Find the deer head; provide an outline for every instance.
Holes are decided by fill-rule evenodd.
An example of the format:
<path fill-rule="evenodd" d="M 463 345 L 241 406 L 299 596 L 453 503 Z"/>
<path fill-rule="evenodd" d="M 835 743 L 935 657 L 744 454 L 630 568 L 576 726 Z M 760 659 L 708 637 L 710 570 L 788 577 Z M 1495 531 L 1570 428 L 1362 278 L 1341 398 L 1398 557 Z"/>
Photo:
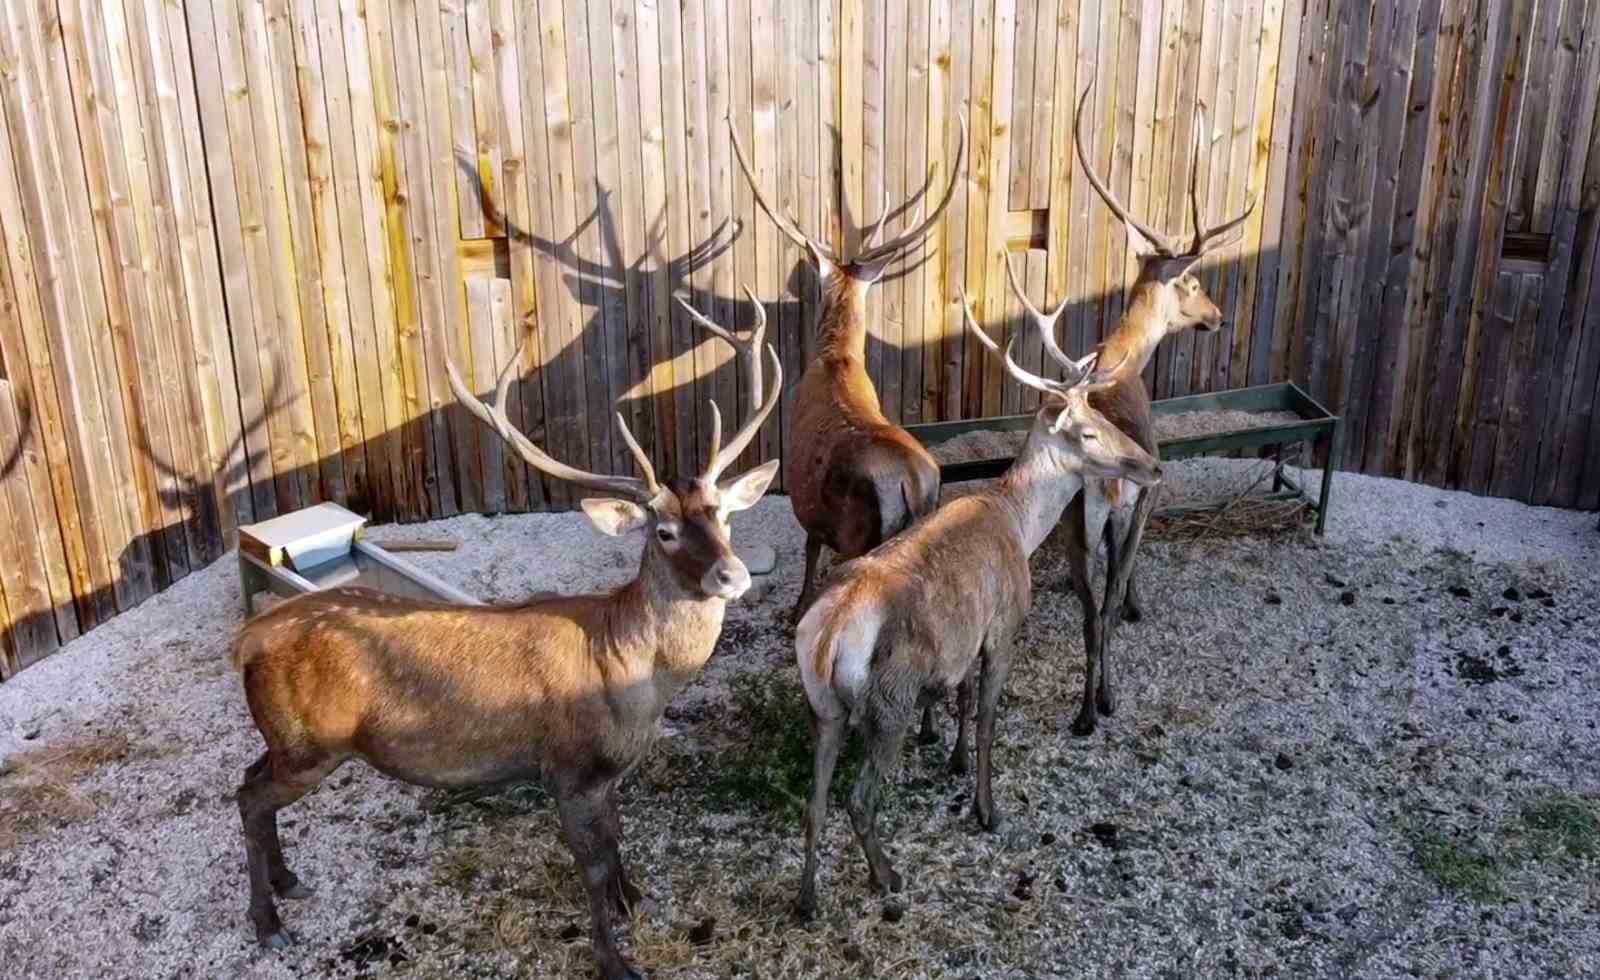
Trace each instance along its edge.
<path fill-rule="evenodd" d="M 1132 214 L 1094 171 L 1083 141 L 1081 116 L 1092 87 L 1092 82 L 1081 95 L 1074 120 L 1074 137 L 1078 159 L 1089 182 L 1103 202 L 1124 223 L 1129 242 L 1141 266 L 1134 290 L 1147 293 L 1156 305 L 1154 323 L 1166 335 L 1193 326 L 1209 333 L 1218 330 L 1224 324 L 1222 312 L 1208 295 L 1191 269 L 1208 253 L 1234 243 L 1238 231 L 1257 205 L 1253 194 L 1240 215 L 1208 229 L 1203 220 L 1198 192 L 1198 173 L 1206 128 L 1203 109 L 1197 111 L 1193 129 L 1193 153 L 1188 188 L 1195 235 L 1187 245 L 1150 227 Z"/>
<path fill-rule="evenodd" d="M 1120 362 L 1101 369 L 1097 367 L 1098 351 L 1075 360 L 1062 354 L 1053 337 L 1054 316 L 1060 316 L 1060 306 L 1051 318 L 1044 318 L 1022 297 L 1033 325 L 1040 330 L 1048 349 L 1067 371 L 1064 380 L 1058 381 L 1042 377 L 1017 364 L 1013 356 L 1015 336 L 1004 350 L 978 326 L 965 293 L 961 297 L 966 326 L 992 354 L 1001 354 L 1008 374 L 1017 382 L 1043 395 L 1029 439 L 1042 439 L 1059 467 L 1089 478 L 1128 479 L 1142 486 L 1159 483 L 1163 475 L 1158 460 L 1092 406 L 1088 396 L 1116 384 Z"/>
<path fill-rule="evenodd" d="M 730 119 L 729 127 L 736 159 L 752 191 L 756 204 L 788 239 L 809 257 L 824 285 L 838 275 L 865 284 L 877 282 L 893 262 L 919 248 L 927 241 L 954 196 L 961 172 L 967 134 L 965 114 L 960 112 L 958 146 L 948 185 L 938 203 L 925 220 L 920 220 L 921 206 L 912 212 L 900 234 L 885 242 L 878 242 L 890 213 L 907 211 L 909 203 L 891 209 L 885 192 L 880 214 L 857 254 L 847 259 L 819 240 L 805 234 L 792 214 L 780 214 L 765 197 L 749 163 L 735 127 Z M 936 168 L 930 165 L 926 186 L 931 184 Z"/>
<path fill-rule="evenodd" d="M 603 533 L 615 536 L 646 529 L 645 557 L 640 566 L 665 567 L 684 594 L 725 599 L 737 599 L 750 585 L 749 571 L 732 549 L 729 524 L 731 514 L 752 507 L 762 497 L 778 471 L 779 460 L 769 461 L 732 480 L 719 480 L 723 472 L 751 442 L 776 405 L 782 389 L 782 369 L 775 347 L 765 347 L 775 382 L 766 400 L 725 447 L 721 442 L 722 420 L 717 404 L 711 401 L 712 433 L 710 459 L 699 475 L 662 482 L 619 413 L 615 415 L 616 424 L 642 475 L 638 477 L 601 474 L 572 467 L 549 456 L 511 423 L 503 408 L 510 381 L 521 358 L 520 345 L 500 373 L 493 401 L 487 404 L 469 393 L 454 364 L 446 360 L 450 387 L 464 407 L 496 431 L 529 465 L 555 478 L 616 496 L 582 499 L 581 506 L 588 519 Z"/>

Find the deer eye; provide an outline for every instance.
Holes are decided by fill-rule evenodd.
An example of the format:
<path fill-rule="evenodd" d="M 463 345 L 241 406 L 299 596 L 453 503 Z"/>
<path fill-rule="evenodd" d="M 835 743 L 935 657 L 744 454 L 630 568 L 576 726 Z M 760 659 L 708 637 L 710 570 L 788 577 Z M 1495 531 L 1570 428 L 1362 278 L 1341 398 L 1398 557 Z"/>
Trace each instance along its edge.
<path fill-rule="evenodd" d="M 668 526 L 663 525 L 657 527 L 656 534 L 658 540 L 665 544 L 675 543 L 678 538 L 678 533 L 676 529 Z"/>
<path fill-rule="evenodd" d="M 1093 430 L 1086 429 L 1081 432 L 1081 439 L 1085 441 L 1093 441 L 1098 439 L 1098 434 Z"/>

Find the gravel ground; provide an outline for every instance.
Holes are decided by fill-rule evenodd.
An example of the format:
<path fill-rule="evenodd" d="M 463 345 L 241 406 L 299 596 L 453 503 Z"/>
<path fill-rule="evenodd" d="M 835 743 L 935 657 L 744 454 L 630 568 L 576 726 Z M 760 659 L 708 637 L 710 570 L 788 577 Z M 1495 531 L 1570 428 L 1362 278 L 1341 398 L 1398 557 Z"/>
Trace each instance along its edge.
<path fill-rule="evenodd" d="M 1123 709 L 1086 740 L 1066 732 L 1081 685 L 1081 626 L 1074 599 L 1053 590 L 1065 563 L 1047 547 L 1035 559 L 1036 597 L 998 723 L 996 799 L 1009 821 L 997 835 L 974 830 L 969 779 L 946 776 L 938 749 L 912 747 L 881 818 L 909 890 L 888 900 L 868 893 L 864 863 L 838 807 L 826 828 L 818 921 L 802 927 L 788 916 L 802 849 L 794 797 L 806 788 L 808 737 L 785 615 L 797 592 L 801 538 L 782 497 L 735 519 L 736 540 L 774 545 L 781 564 L 766 595 L 733 608 L 713 663 L 670 709 L 662 739 L 623 793 L 628 857 L 659 907 L 624 930 L 638 961 L 657 976 L 1134 977 L 1600 976 L 1600 809 L 1600 578 L 1594 514 L 1539 509 L 1375 478 L 1340 476 L 1327 539 L 1149 541 L 1140 563 L 1147 616 L 1114 640 Z M 245 916 L 246 888 L 233 787 L 260 747 L 225 652 L 240 617 L 235 566 L 228 560 L 200 572 L 0 687 L 0 946 L 8 977 L 532 977 L 589 975 L 584 905 L 547 801 L 531 786 L 492 795 L 447 794 L 401 785 L 353 764 L 283 816 L 290 862 L 320 893 L 283 911 L 302 944 L 286 956 L 258 954 Z M 532 515 L 377 529 L 376 536 L 457 538 L 461 551 L 409 557 L 464 589 L 492 600 L 613 585 L 629 576 L 639 542 L 602 538 L 575 515 Z M 1224 496 L 1259 463 L 1209 459 L 1170 466 L 1167 498 Z"/>

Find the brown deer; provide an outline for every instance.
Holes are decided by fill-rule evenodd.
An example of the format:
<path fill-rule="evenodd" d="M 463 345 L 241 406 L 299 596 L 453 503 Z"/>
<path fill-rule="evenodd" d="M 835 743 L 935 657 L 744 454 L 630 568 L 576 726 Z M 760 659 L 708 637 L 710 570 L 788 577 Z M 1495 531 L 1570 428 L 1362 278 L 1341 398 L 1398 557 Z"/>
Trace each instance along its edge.
<path fill-rule="evenodd" d="M 541 598 L 513 607 L 467 607 L 409 600 L 355 587 L 314 593 L 280 604 L 244 625 L 234 651 L 249 707 L 268 749 L 248 770 L 238 793 L 250 877 L 250 914 L 260 943 L 274 949 L 291 944 L 271 897 L 301 898 L 310 893 L 285 863 L 276 823 L 277 811 L 301 798 L 347 760 L 356 757 L 398 780 L 434 787 L 466 787 L 540 776 L 552 795 L 588 894 L 594 955 L 605 980 L 640 977 L 617 950 L 612 928 L 613 909 L 628 910 L 643 897 L 623 868 L 616 786 L 649 749 L 668 701 L 702 668 L 720 635 L 726 603 L 747 590 L 751 576 L 730 545 L 729 517 L 759 501 L 777 472 L 774 460 L 731 480 L 718 482 L 776 406 L 782 373 L 775 349 L 768 347 L 775 384 L 767 400 L 725 447 L 721 445 L 721 418 L 713 402 L 710 460 L 698 476 L 661 483 L 619 414 L 617 425 L 643 476 L 625 477 L 584 471 L 555 460 L 514 427 L 502 407 L 520 350 L 502 370 L 492 405 L 472 396 L 451 364 L 448 377 L 456 397 L 534 467 L 557 479 L 621 497 L 583 499 L 583 511 L 601 532 L 615 536 L 641 527 L 647 533 L 635 579 L 610 594 Z"/>
<path fill-rule="evenodd" d="M 1093 189 L 1124 225 L 1140 266 L 1119 324 L 1099 348 L 1102 360 L 1116 363 L 1108 382 L 1090 395 L 1090 404 L 1151 454 L 1157 452 L 1150 396 L 1141 376 L 1158 345 L 1166 337 L 1190 327 L 1213 333 L 1223 326 L 1223 315 L 1191 270 L 1206 254 L 1231 243 L 1233 233 L 1253 212 L 1255 199 L 1250 197 L 1242 214 L 1212 228 L 1204 224 L 1198 192 L 1198 172 L 1205 131 L 1203 114 L 1197 114 L 1193 134 L 1195 152 L 1188 184 L 1195 235 L 1187 246 L 1140 221 L 1115 196 L 1094 171 L 1082 139 L 1081 115 L 1092 85 L 1081 96 L 1073 127 L 1078 159 Z M 1132 487 L 1124 479 L 1089 479 L 1061 523 L 1069 560 L 1069 578 L 1083 608 L 1086 664 L 1084 699 L 1071 731 L 1082 736 L 1093 732 L 1098 714 L 1113 715 L 1117 705 L 1105 646 L 1122 619 L 1137 621 L 1142 615 L 1133 576 L 1133 563 L 1156 498 L 1156 487 Z M 1044 351 L 1064 368 L 1073 364 L 1056 343 L 1055 327 L 1065 303 L 1046 316 L 1028 301 L 1008 263 L 1011 286 L 1044 339 Z M 1108 559 L 1102 600 L 1096 608 L 1091 561 L 1103 541 Z"/>
<path fill-rule="evenodd" d="M 795 393 L 785 480 L 796 518 L 807 533 L 802 589 L 794 612 L 797 618 L 812 600 L 821 548 L 826 545 L 840 560 L 862 555 L 936 507 L 940 485 L 938 464 L 920 442 L 885 417 L 866 366 L 867 292 L 891 264 L 924 244 L 952 199 L 959 182 L 967 135 L 963 116 L 955 161 L 943 196 L 925 220 L 919 222 L 915 213 L 908 221 L 909 229 L 888 241 L 876 243 L 891 212 L 887 202 L 860 252 L 846 261 L 825 244 L 803 233 L 792 218 L 779 213 L 764 196 L 733 126 L 733 149 L 758 205 L 784 235 L 807 255 L 817 271 L 823 293 L 816 355 L 799 380 Z"/>
<path fill-rule="evenodd" d="M 965 769 L 967 713 L 975 674 L 978 694 L 976 817 L 984 828 L 995 830 L 1001 822 L 992 797 L 992 750 L 997 702 L 1009 669 L 1011 638 L 1032 604 L 1029 559 L 1088 477 L 1128 479 L 1145 486 L 1157 482 L 1161 474 L 1157 460 L 1090 406 L 1089 394 L 1110 382 L 1108 373 L 1091 372 L 1096 354 L 1071 363 L 1065 382 L 1048 381 L 1016 365 L 1008 345 L 1003 359 L 1012 378 L 1044 395 L 1019 457 L 995 485 L 945 504 L 928 517 L 863 556 L 838 566 L 796 628 L 795 650 L 811 711 L 815 743 L 813 791 L 805 820 L 806 857 L 798 904 L 802 916 L 814 913 L 818 836 L 825 820 L 829 787 L 848 724 L 862 726 L 868 749 L 867 760 L 854 785 L 848 809 L 875 888 L 899 891 L 903 880 L 891 866 L 878 839 L 875 818 L 881 780 L 893 771 L 905 732 L 919 703 L 957 687 L 960 725 L 951 767 Z M 968 307 L 966 324 L 992 353 L 999 349 L 977 326 Z"/>

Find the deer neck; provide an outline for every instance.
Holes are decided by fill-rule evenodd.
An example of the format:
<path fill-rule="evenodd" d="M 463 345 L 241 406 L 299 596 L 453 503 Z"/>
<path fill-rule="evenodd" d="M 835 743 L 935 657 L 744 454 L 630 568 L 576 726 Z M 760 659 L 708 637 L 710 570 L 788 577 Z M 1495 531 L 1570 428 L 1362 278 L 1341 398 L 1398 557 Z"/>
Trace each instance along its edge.
<path fill-rule="evenodd" d="M 869 285 L 837 271 L 825 283 L 822 314 L 818 329 L 818 357 L 830 360 L 850 360 L 864 362 L 867 330 L 866 298 Z"/>
<path fill-rule="evenodd" d="M 1013 515 L 1019 527 L 1025 553 L 1030 556 L 1040 546 L 1073 498 L 1082 488 L 1083 480 L 1077 468 L 1069 465 L 1036 424 L 1029 434 L 1018 456 L 997 484 L 994 493 Z"/>
<path fill-rule="evenodd" d="M 639 575 L 614 595 L 608 631 L 613 649 L 639 672 L 652 674 L 663 708 L 672 695 L 697 674 L 711 654 L 722 626 L 727 601 L 687 589 L 679 582 L 667 558 L 647 542 L 641 557 Z"/>
<path fill-rule="evenodd" d="M 1156 349 L 1166 333 L 1168 319 L 1165 312 L 1162 291 L 1159 284 L 1139 283 L 1131 291 L 1127 308 L 1116 328 L 1102 346 L 1098 363 L 1103 366 L 1117 365 L 1115 375 L 1119 380 L 1142 375 Z"/>

